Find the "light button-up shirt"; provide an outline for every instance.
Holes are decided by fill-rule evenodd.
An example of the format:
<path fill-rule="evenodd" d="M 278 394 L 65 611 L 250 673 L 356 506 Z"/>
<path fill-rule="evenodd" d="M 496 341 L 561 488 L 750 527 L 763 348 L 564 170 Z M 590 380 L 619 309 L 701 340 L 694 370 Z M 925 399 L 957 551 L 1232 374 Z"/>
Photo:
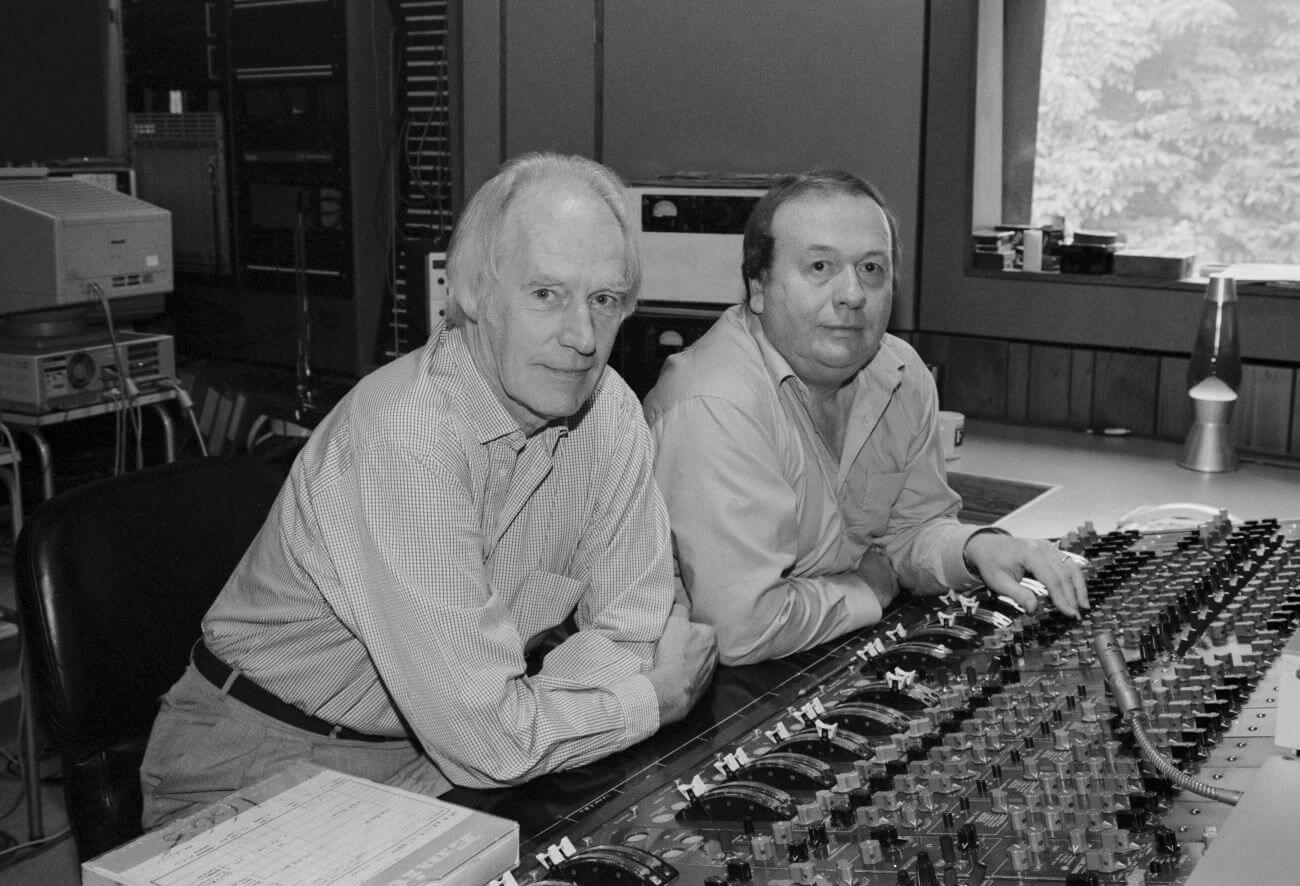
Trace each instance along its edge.
<path fill-rule="evenodd" d="M 977 586 L 961 557 L 966 539 L 978 528 L 957 522 L 960 498 L 947 484 L 937 429 L 937 397 L 931 375 L 911 346 L 887 334 L 876 357 L 858 373 L 842 450 L 837 460 L 823 443 L 807 410 L 807 390 L 763 333 L 758 317 L 742 305 L 728 309 L 711 329 L 688 349 L 670 358 L 644 406 L 656 444 L 655 474 L 669 509 L 679 573 L 692 602 L 693 617 L 716 627 L 722 662 L 734 665 L 784 656 L 880 620 L 882 610 L 874 593 L 854 570 L 870 545 L 884 550 L 902 586 L 922 595 Z"/>

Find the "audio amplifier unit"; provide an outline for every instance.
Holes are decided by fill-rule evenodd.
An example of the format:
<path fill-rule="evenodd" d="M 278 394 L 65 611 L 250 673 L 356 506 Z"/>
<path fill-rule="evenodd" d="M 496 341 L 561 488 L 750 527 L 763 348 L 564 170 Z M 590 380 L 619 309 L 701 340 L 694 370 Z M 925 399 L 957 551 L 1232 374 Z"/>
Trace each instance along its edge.
<path fill-rule="evenodd" d="M 112 392 L 122 390 L 121 371 L 112 343 L 106 337 L 96 337 L 49 347 L 39 342 L 29 344 L 14 340 L 0 342 L 0 407 L 9 411 L 35 413 L 74 408 L 100 402 Z M 128 375 L 138 388 L 146 388 L 161 380 L 175 377 L 174 341 L 171 335 L 121 332 L 118 346 L 124 352 Z"/>

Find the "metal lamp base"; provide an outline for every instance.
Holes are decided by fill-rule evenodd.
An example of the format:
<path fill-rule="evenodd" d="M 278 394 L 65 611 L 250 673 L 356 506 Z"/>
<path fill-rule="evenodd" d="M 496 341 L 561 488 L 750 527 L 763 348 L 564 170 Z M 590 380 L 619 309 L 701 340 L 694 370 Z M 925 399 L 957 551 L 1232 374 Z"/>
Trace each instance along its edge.
<path fill-rule="evenodd" d="M 1182 457 L 1177 463 L 1182 467 L 1203 472 L 1230 472 L 1237 469 L 1238 461 L 1232 441 L 1231 425 L 1224 423 L 1198 423 L 1191 428 Z"/>

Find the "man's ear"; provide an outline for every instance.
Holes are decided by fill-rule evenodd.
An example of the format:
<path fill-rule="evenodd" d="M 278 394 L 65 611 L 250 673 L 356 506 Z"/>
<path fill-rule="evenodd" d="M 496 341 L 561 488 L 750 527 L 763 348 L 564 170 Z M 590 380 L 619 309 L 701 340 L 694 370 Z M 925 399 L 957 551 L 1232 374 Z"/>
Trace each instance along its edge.
<path fill-rule="evenodd" d="M 458 301 L 455 296 L 455 291 L 449 286 L 447 292 L 448 303 L 457 305 L 461 317 L 468 321 L 477 323 L 480 318 L 480 299 L 475 298 Z"/>
<path fill-rule="evenodd" d="M 764 310 L 765 295 L 763 278 L 751 278 L 746 281 L 748 296 L 748 303 L 751 310 L 756 314 L 761 315 Z"/>

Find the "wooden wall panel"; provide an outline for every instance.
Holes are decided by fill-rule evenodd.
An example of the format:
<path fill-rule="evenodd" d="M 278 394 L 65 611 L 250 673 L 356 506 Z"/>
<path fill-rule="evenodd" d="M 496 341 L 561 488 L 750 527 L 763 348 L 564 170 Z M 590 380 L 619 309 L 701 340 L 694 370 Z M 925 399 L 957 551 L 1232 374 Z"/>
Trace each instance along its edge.
<path fill-rule="evenodd" d="M 463 76 L 463 154 L 465 194 L 471 194 L 497 171 L 502 160 L 527 151 L 549 150 L 595 156 L 597 96 L 595 49 L 593 45 L 594 7 L 589 0 L 549 0 L 545 4 L 478 2 L 462 4 Z"/>
<path fill-rule="evenodd" d="M 946 408 L 962 412 L 969 417 L 1002 420 L 1006 414 L 1006 386 L 1008 351 L 1007 343 L 982 339 L 952 338 L 949 342 L 943 370 Z"/>
<path fill-rule="evenodd" d="M 1288 407 L 1294 396 L 1295 370 L 1288 368 L 1252 365 L 1244 365 L 1242 385 L 1233 415 L 1234 440 L 1238 448 L 1273 454 L 1287 453 L 1291 418 Z"/>
<path fill-rule="evenodd" d="M 1070 427 L 1081 429 L 1093 426 L 1092 405 L 1092 391 L 1095 375 L 1095 352 L 1085 349 L 1076 348 L 1071 350 L 1069 416 L 1068 423 Z"/>
<path fill-rule="evenodd" d="M 1010 342 L 1008 350 L 1006 420 L 1016 422 L 1024 422 L 1027 418 L 1029 384 L 1030 380 L 1030 345 L 1018 342 Z"/>
<path fill-rule="evenodd" d="M 1124 427 L 1136 435 L 1178 441 L 1185 440 L 1191 425 L 1191 411 L 1186 389 L 1188 358 L 996 340 L 922 332 L 911 337 L 925 361 L 943 366 L 940 396 L 943 408 L 961 411 L 972 417 L 1075 428 Z M 1244 365 L 1243 388 L 1233 418 L 1235 445 L 1242 450 L 1300 457 L 1300 367 Z"/>
<path fill-rule="evenodd" d="M 1298 375 L 1291 403 L 1291 424 L 1290 441 L 1288 449 L 1288 454 L 1293 456 L 1300 457 L 1300 375 Z"/>
<path fill-rule="evenodd" d="M 503 72 L 501 37 L 502 26 L 501 11 L 497 2 L 462 3 L 462 143 L 460 149 L 463 171 L 464 193 L 467 198 L 495 173 L 505 156 L 505 147 L 501 139 L 504 117 L 502 103 L 503 93 L 501 76 Z"/>
<path fill-rule="evenodd" d="M 710 173 L 782 173 L 829 166 L 846 169 L 877 183 L 897 218 L 903 251 L 892 321 L 897 328 L 915 328 L 915 267 L 918 261 L 922 139 L 928 5 L 911 0 L 821 0 L 813 5 L 782 0 L 713 0 L 690 3 L 653 0 L 604 3 L 603 145 L 605 162 L 631 181 L 687 171 Z"/>
<path fill-rule="evenodd" d="M 1008 343 L 1002 342 L 922 333 L 916 336 L 915 346 L 926 363 L 940 366 L 940 402 L 944 409 L 960 411 L 971 417 L 1001 420 L 1006 418 Z"/>
<path fill-rule="evenodd" d="M 1185 440 L 1191 425 L 1191 411 L 1187 390 L 1186 375 L 1190 360 L 1185 357 L 1160 357 L 1159 368 L 1156 431 L 1156 436 L 1164 439 Z"/>
<path fill-rule="evenodd" d="M 504 139 L 506 156 L 540 150 L 574 153 L 590 157 L 596 155 L 596 68 L 592 37 L 596 23 L 592 0 L 548 0 L 544 3 L 509 3 L 506 8 L 507 77 Z"/>
<path fill-rule="evenodd" d="M 1103 351 L 1096 354 L 1091 395 L 1091 425 L 1099 427 L 1120 427 L 1142 436 L 1152 436 L 1155 430 L 1157 406 L 1157 388 L 1159 361 L 1155 356 Z"/>
<path fill-rule="evenodd" d="M 1070 416 L 1070 349 L 1066 348 L 1031 344 L 1030 349 L 1026 418 L 1031 424 L 1050 425 L 1066 425 Z"/>
<path fill-rule="evenodd" d="M 943 335 L 933 335 L 921 333 L 914 333 L 909 340 L 918 353 L 927 364 L 938 367 L 939 401 L 943 409 L 957 409 L 950 403 L 947 389 L 948 383 L 948 365 L 950 361 L 950 343 L 954 337 Z"/>

